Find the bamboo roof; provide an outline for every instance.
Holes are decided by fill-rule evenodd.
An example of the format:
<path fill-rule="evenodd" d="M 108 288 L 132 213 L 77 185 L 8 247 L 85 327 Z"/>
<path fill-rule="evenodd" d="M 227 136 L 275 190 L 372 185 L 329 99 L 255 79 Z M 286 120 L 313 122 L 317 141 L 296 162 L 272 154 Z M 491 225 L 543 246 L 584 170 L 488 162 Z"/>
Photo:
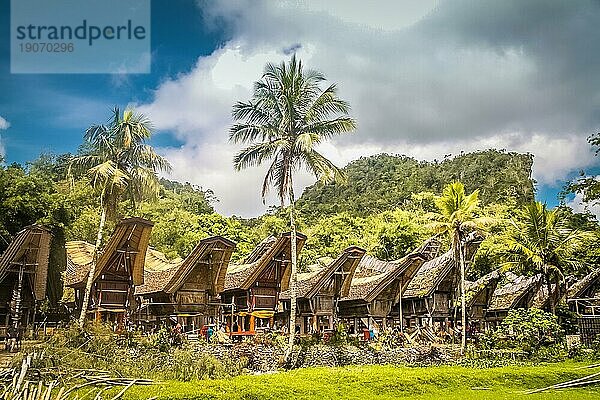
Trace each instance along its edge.
<path fill-rule="evenodd" d="M 471 306 L 475 300 L 486 288 L 491 287 L 495 290 L 497 284 L 502 277 L 500 269 L 497 269 L 481 277 L 477 280 L 473 282 L 465 281 L 465 296 L 467 305 Z"/>
<path fill-rule="evenodd" d="M 430 296 L 436 289 L 450 274 L 454 274 L 458 272 L 452 249 L 447 252 L 424 263 L 422 265 L 414 277 L 409 284 L 403 296 L 405 298 L 418 298 Z M 482 239 L 477 234 L 470 234 L 466 240 L 467 249 L 466 254 L 467 259 L 464 261 L 468 262 L 472 260 Z"/>
<path fill-rule="evenodd" d="M 518 276 L 510 272 L 506 273 L 507 283 L 495 290 L 489 305 L 488 311 L 505 311 L 513 308 L 524 298 L 529 294 L 533 295 L 534 292 L 537 291 L 541 282 L 541 275 L 535 275 L 530 277 L 524 276 Z"/>
<path fill-rule="evenodd" d="M 363 270 L 359 264 L 362 273 L 354 278 L 348 295 L 341 300 L 366 300 L 369 295 L 386 277 L 387 273 L 383 272 L 378 273 L 373 270 Z M 370 262 L 374 257 L 367 255 L 363 259 L 367 258 L 366 262 Z"/>
<path fill-rule="evenodd" d="M 404 296 L 406 298 L 416 298 L 429 296 L 434 292 L 437 287 L 449 274 L 455 270 L 456 265 L 451 249 L 449 251 L 434 259 L 424 263 L 409 284 Z"/>
<path fill-rule="evenodd" d="M 577 298 L 586 297 L 585 292 L 595 283 L 600 279 L 600 268 L 596 268 L 587 275 L 578 281 L 573 284 L 567 291 L 567 298 Z"/>
<path fill-rule="evenodd" d="M 318 263 L 308 267 L 310 271 L 309 272 L 299 273 L 297 276 L 297 298 L 308 298 L 308 293 L 317 282 L 325 275 L 327 271 L 327 267 L 329 263 L 318 260 Z M 290 299 L 290 288 L 280 293 L 280 299 Z"/>
<path fill-rule="evenodd" d="M 155 250 L 151 251 L 151 256 L 147 258 L 143 285 L 136 287 L 135 295 L 144 295 L 159 292 L 171 294 L 176 292 L 184 283 L 197 265 L 209 269 L 211 278 L 210 286 L 214 296 L 224 290 L 225 276 L 230 258 L 236 245 L 232 240 L 219 236 L 202 239 L 186 258 L 169 262 L 163 254 Z"/>
<path fill-rule="evenodd" d="M 366 251 L 360 247 L 354 246 L 350 246 L 344 250 L 340 256 L 334 260 L 329 258 L 321 259 L 319 263 L 310 267 L 310 272 L 298 274 L 297 283 L 297 294 L 298 298 L 312 298 L 333 278 L 336 273 L 343 275 L 343 280 L 338 292 L 334 295 L 339 298 L 348 296 L 352 279 L 358 266 Z M 281 293 L 280 298 L 285 299 L 289 299 L 289 289 Z"/>
<path fill-rule="evenodd" d="M 536 292 L 532 303 L 532 307 L 538 308 L 540 309 L 544 309 L 549 306 L 549 302 L 550 298 L 547 285 L 541 284 Z M 556 284 L 551 284 L 551 289 L 552 293 L 556 294 Z"/>
<path fill-rule="evenodd" d="M 158 272 L 173 268 L 173 266 L 181 264 L 183 261 L 183 259 L 179 257 L 169 260 L 165 254 L 152 248 L 148 248 L 146 255 L 145 264 L 145 272 Z"/>
<path fill-rule="evenodd" d="M 94 280 L 98 279 L 120 253 L 127 256 L 131 266 L 132 280 L 135 286 L 143 284 L 144 278 L 144 265 L 153 222 L 140 218 L 130 218 L 119 221 L 106 245 L 99 254 L 94 276 Z M 75 241 L 66 243 L 67 259 L 67 268 L 64 275 L 65 286 L 76 287 L 85 285 L 93 261 L 95 246 L 86 242 Z"/>
<path fill-rule="evenodd" d="M 406 289 L 423 262 L 429 260 L 436 255 L 440 244 L 438 240 L 434 237 L 424 242 L 424 244 L 406 256 L 398 260 L 389 262 L 380 260 L 372 256 L 366 255 L 360 261 L 348 294 L 343 300 L 364 300 L 369 302 L 374 300 L 377 296 L 391 284 L 398 279 L 402 278 L 402 293 Z"/>
<path fill-rule="evenodd" d="M 23 265 L 26 271 L 32 272 L 31 287 L 33 293 L 36 300 L 44 300 L 46 293 L 47 279 L 50 248 L 50 244 L 52 236 L 51 232 L 46 228 L 40 225 L 31 225 L 18 232 L 8 247 L 0 257 L 0 282 L 6 279 L 12 267 Z"/>
<path fill-rule="evenodd" d="M 276 237 L 270 236 L 264 240 L 248 255 L 240 265 L 231 265 L 226 272 L 224 291 L 238 289 L 245 290 L 249 289 L 255 282 L 263 271 L 274 261 L 281 261 L 285 266 L 291 262 L 291 234 L 288 232 Z M 281 291 L 286 290 L 289 284 L 291 268 L 286 268 L 281 283 Z M 303 233 L 297 232 L 297 254 L 299 254 L 304 244 L 306 237 Z"/>

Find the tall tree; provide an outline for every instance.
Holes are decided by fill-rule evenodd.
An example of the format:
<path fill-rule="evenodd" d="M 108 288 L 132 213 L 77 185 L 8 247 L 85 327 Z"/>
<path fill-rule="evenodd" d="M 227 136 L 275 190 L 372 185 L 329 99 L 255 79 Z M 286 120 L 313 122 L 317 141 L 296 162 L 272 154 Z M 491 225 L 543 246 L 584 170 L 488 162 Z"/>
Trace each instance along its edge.
<path fill-rule="evenodd" d="M 596 205 L 600 203 L 600 179 L 596 176 L 588 176 L 582 171 L 580 177 L 572 182 L 567 187 L 567 191 L 573 193 L 578 193 L 583 194 L 583 201 L 592 205 Z M 588 141 L 595 149 L 595 154 L 597 157 L 600 152 L 600 133 L 597 133 L 588 137 Z"/>
<path fill-rule="evenodd" d="M 233 106 L 232 115 L 237 122 L 230 128 L 230 141 L 239 144 L 248 144 L 234 158 L 234 166 L 236 170 L 259 165 L 268 159 L 270 164 L 263 182 L 262 191 L 263 203 L 267 193 L 271 187 L 275 187 L 282 209 L 288 201 L 290 208 L 291 247 L 290 312 L 289 345 L 285 359 L 289 359 L 293 345 L 295 332 L 297 263 L 293 178 L 295 172 L 304 167 L 320 181 L 325 183 L 344 179 L 342 171 L 315 149 L 317 145 L 336 135 L 353 131 L 356 125 L 354 120 L 348 116 L 350 108 L 348 103 L 338 98 L 335 84 L 322 88 L 325 78 L 322 73 L 312 70 L 304 70 L 301 61 L 294 55 L 289 63 L 283 62 L 279 65 L 268 63 L 260 80 L 255 83 L 252 100 L 245 102 L 238 102 Z"/>
<path fill-rule="evenodd" d="M 461 320 L 462 324 L 461 353 L 464 353 L 466 346 L 466 311 L 465 288 L 465 248 L 467 236 L 469 232 L 480 229 L 485 223 L 485 219 L 476 217 L 475 212 L 479 202 L 478 195 L 480 191 L 476 190 L 467 196 L 465 193 L 464 185 L 460 182 L 454 182 L 445 187 L 441 196 L 434 200 L 441 214 L 441 221 L 435 224 L 436 231 L 440 233 L 446 233 L 450 236 L 454 259 L 460 270 L 460 288 Z"/>
<path fill-rule="evenodd" d="M 97 258 L 102 241 L 102 233 L 108 216 L 114 216 L 118 202 L 125 196 L 130 200 L 134 213 L 138 202 L 145 198 L 153 198 L 158 192 L 160 186 L 156 171 L 170 171 L 170 165 L 167 160 L 155 153 L 154 149 L 145 142 L 153 134 L 150 120 L 142 114 L 137 113 L 132 109 L 127 109 L 123 112 L 116 106 L 107 124 L 94 125 L 86 130 L 80 154 L 72 159 L 69 170 L 83 172 L 87 174 L 94 189 L 98 192 L 100 203 L 100 222 L 98 228 L 94 258 L 87 280 L 79 322 L 82 327 L 85 321 Z"/>
<path fill-rule="evenodd" d="M 571 266 L 578 266 L 579 262 L 574 256 L 581 245 L 591 238 L 591 234 L 568 228 L 568 216 L 562 213 L 558 208 L 549 211 L 546 205 L 540 202 L 534 202 L 523 207 L 519 214 L 519 218 L 511 221 L 512 227 L 507 238 L 507 242 L 509 249 L 509 261 L 518 265 L 520 269 L 542 274 L 547 286 L 551 312 L 555 314 L 555 308 L 565 290 L 565 268 Z M 555 285 L 555 290 L 552 290 L 552 281 Z"/>

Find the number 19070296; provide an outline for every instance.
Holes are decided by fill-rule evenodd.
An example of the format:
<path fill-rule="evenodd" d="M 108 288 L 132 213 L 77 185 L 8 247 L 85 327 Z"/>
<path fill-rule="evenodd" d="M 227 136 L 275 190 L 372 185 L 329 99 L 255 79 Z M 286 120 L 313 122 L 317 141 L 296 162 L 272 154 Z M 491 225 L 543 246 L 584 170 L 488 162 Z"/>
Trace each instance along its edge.
<path fill-rule="evenodd" d="M 21 52 L 28 53 L 70 53 L 74 51 L 74 43 L 59 43 L 37 42 L 27 42 L 25 43 L 21 43 L 19 44 Z"/>

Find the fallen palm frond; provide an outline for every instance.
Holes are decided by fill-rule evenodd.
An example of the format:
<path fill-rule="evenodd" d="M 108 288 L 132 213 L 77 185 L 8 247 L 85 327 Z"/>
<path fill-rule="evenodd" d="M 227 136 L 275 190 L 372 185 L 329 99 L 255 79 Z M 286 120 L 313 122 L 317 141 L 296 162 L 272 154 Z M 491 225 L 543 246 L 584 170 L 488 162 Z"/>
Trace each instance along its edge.
<path fill-rule="evenodd" d="M 8 368 L 0 371 L 0 399 L 5 400 L 67 400 L 73 397 L 83 399 L 94 395 L 93 400 L 101 400 L 104 391 L 120 386 L 125 386 L 111 399 L 116 400 L 122 397 L 125 392 L 134 385 L 149 385 L 155 383 L 149 379 L 115 377 L 110 375 L 109 371 L 90 369 L 63 369 L 51 370 L 47 368 L 43 369 L 32 368 L 32 362 L 44 355 L 35 352 L 24 357 L 20 368 Z M 80 389 L 91 387 L 86 393 L 80 396 Z"/>
<path fill-rule="evenodd" d="M 584 377 L 564 382 L 542 388 L 528 391 L 527 390 L 526 394 L 532 394 L 554 389 L 563 389 L 583 386 L 598 383 L 600 382 L 600 379 L 592 379 L 599 376 L 600 376 L 600 372 Z"/>
<path fill-rule="evenodd" d="M 593 365 L 583 366 L 576 369 L 592 369 L 600 367 L 600 364 L 591 364 Z"/>

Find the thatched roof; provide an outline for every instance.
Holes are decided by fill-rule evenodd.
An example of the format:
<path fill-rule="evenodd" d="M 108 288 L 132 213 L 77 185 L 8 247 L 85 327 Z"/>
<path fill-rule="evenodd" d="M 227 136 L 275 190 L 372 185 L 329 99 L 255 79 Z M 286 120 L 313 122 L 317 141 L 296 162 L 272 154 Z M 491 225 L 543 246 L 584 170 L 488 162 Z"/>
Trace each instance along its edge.
<path fill-rule="evenodd" d="M 122 253 L 126 254 L 131 265 L 133 284 L 138 286 L 144 282 L 144 265 L 151 231 L 153 223 L 141 218 L 129 218 L 119 222 L 98 258 L 94 279 L 95 281 Z M 64 275 L 65 286 L 76 287 L 85 285 L 93 260 L 95 245 L 80 241 L 66 242 L 67 260 L 67 268 Z"/>
<path fill-rule="evenodd" d="M 376 270 L 369 269 L 367 265 L 377 263 L 381 261 L 369 255 L 365 255 L 361 261 L 361 265 L 364 260 L 366 268 L 363 268 L 359 263 L 359 269 L 361 273 L 355 276 L 353 280 L 349 291 L 348 296 L 344 297 L 343 300 L 365 300 L 373 290 L 376 287 L 384 280 L 387 274 L 386 272 L 381 272 L 377 273 Z"/>
<path fill-rule="evenodd" d="M 439 248 L 439 241 L 435 238 L 431 238 L 418 248 L 403 258 L 391 262 L 383 261 L 368 255 L 364 256 L 360 262 L 351 285 L 348 295 L 344 300 L 364 300 L 369 302 L 373 300 L 394 281 L 401 277 L 406 289 L 423 262 L 435 257 Z"/>
<path fill-rule="evenodd" d="M 188 256 L 184 260 L 180 259 L 170 263 L 163 254 L 154 250 L 150 252 L 151 256 L 147 257 L 144 275 L 144 284 L 137 287 L 135 291 L 136 295 L 142 295 L 159 292 L 171 294 L 177 291 L 184 283 L 196 266 L 200 265 L 204 268 L 208 268 L 212 272 L 210 285 L 214 295 L 224 290 L 225 276 L 230 257 L 235 247 L 235 243 L 221 236 L 215 236 L 201 240 Z"/>
<path fill-rule="evenodd" d="M 286 265 L 290 263 L 291 259 L 291 234 L 288 232 L 276 237 L 268 237 L 255 248 L 244 260 L 241 265 L 233 265 L 229 266 L 225 279 L 224 291 L 238 289 L 245 290 L 249 289 L 264 270 L 269 266 L 272 261 L 280 261 Z M 281 284 L 281 290 L 285 290 L 288 288 L 290 276 L 290 268 L 286 268 Z M 297 254 L 299 254 L 306 239 L 304 234 L 297 232 Z"/>
<path fill-rule="evenodd" d="M 473 282 L 465 281 L 465 296 L 467 305 L 471 306 L 475 300 L 479 295 L 484 290 L 489 287 L 495 288 L 498 282 L 502 277 L 500 269 L 497 269 L 481 277 L 477 280 Z"/>
<path fill-rule="evenodd" d="M 89 243 L 82 241 L 70 241 L 65 244 L 67 259 L 67 266 L 64 275 L 64 285 L 70 287 L 84 283 L 89 273 L 93 257 L 95 246 Z"/>
<path fill-rule="evenodd" d="M 585 292 L 596 282 L 600 279 L 600 268 L 596 268 L 583 278 L 573 284 L 567 291 L 567 298 L 571 299 L 584 297 Z"/>
<path fill-rule="evenodd" d="M 548 292 L 548 288 L 546 284 L 541 284 L 536 292 L 531 306 L 536 308 L 543 309 L 550 305 L 549 304 L 550 297 Z M 551 284 L 551 290 L 556 296 L 556 284 Z"/>
<path fill-rule="evenodd" d="M 519 302 L 522 299 L 529 294 L 533 294 L 538 289 L 541 282 L 541 275 L 537 275 L 529 277 L 523 276 L 518 276 L 512 273 L 508 272 L 505 276 L 508 282 L 495 290 L 489 305 L 488 311 L 505 311 L 515 307 Z"/>
<path fill-rule="evenodd" d="M 328 269 L 328 265 L 334 260 L 323 259 L 319 259 L 317 264 L 312 265 L 308 267 L 309 272 L 299 273 L 297 276 L 297 298 L 307 298 L 309 292 L 325 275 Z M 279 299 L 290 299 L 290 288 L 280 293 Z"/>
<path fill-rule="evenodd" d="M 409 284 L 407 290 L 405 291 L 404 298 L 417 298 L 430 296 L 434 292 L 437 287 L 449 274 L 455 270 L 455 263 L 452 251 L 449 251 L 444 254 L 434 259 L 424 263 Z"/>
<path fill-rule="evenodd" d="M 50 246 L 52 235 L 48 229 L 39 225 L 31 225 L 18 232 L 13 240 L 8 247 L 0 257 L 0 283 L 4 280 L 13 267 L 25 264 L 26 272 L 32 272 L 31 279 L 33 293 L 36 300 L 44 300 L 46 293 L 47 277 L 49 260 Z"/>
<path fill-rule="evenodd" d="M 183 261 L 183 259 L 179 257 L 169 260 L 165 254 L 152 248 L 148 248 L 145 261 L 144 272 L 158 272 L 166 270 L 172 268 L 177 265 L 180 265 Z"/>
<path fill-rule="evenodd" d="M 402 298 L 418 298 L 430 296 L 436 289 L 449 275 L 457 272 L 457 266 L 455 262 L 452 250 L 448 250 L 446 253 L 431 260 L 424 263 L 420 268 L 409 284 Z M 466 262 L 470 262 L 482 240 L 479 236 L 472 234 L 467 239 L 467 257 Z"/>
<path fill-rule="evenodd" d="M 365 250 L 356 246 L 352 246 L 345 249 L 339 257 L 334 260 L 328 259 L 321 259 L 318 264 L 309 267 L 310 272 L 298 274 L 297 283 L 297 294 L 298 298 L 313 298 L 321 289 L 325 285 L 337 274 L 343 275 L 343 280 L 338 293 L 336 294 L 338 298 L 347 296 L 350 290 L 350 285 L 358 265 L 365 253 Z M 289 289 L 281 293 L 280 298 L 285 299 L 289 299 Z"/>

